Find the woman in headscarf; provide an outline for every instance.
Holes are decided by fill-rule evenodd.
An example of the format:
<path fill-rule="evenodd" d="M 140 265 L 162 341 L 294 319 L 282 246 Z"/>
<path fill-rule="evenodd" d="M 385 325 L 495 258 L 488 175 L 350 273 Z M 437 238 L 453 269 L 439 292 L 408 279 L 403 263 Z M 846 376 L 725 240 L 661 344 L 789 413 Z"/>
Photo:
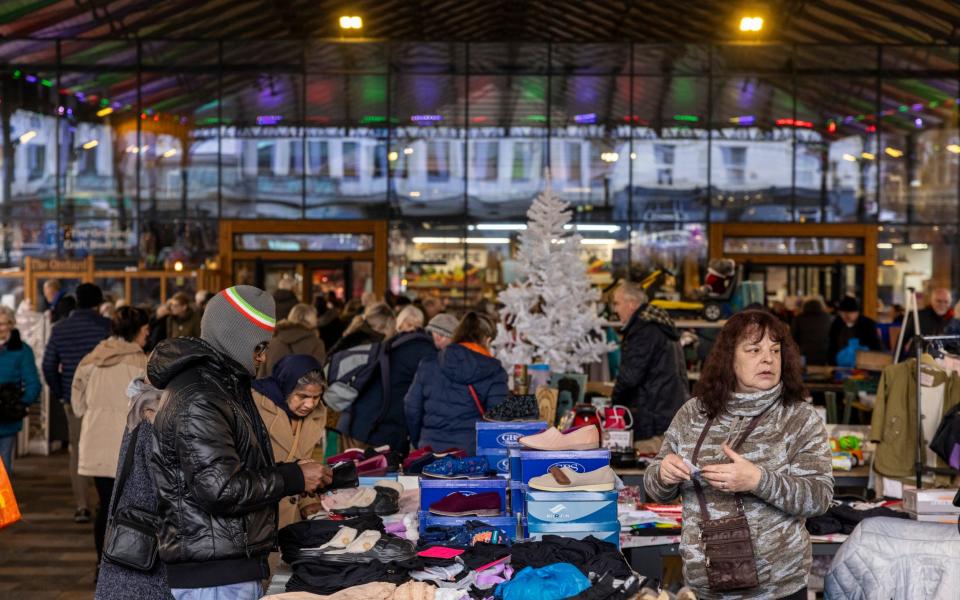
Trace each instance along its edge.
<path fill-rule="evenodd" d="M 292 462 L 312 459 L 314 450 L 319 445 L 322 451 L 325 430 L 325 408 L 321 399 L 326 386 L 321 365 L 312 355 L 290 355 L 282 358 L 276 363 L 270 376 L 253 382 L 253 397 L 271 439 L 275 461 L 280 462 Z M 298 521 L 312 513 L 311 506 L 319 509 L 319 500 L 314 496 L 305 494 L 282 499 L 279 506 L 279 528 Z"/>

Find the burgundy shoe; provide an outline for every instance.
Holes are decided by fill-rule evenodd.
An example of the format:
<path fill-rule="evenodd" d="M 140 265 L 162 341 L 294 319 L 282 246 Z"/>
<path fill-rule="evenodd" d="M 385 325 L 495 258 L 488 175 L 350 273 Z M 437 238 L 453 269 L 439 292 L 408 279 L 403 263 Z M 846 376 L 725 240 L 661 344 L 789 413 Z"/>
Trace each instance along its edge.
<path fill-rule="evenodd" d="M 407 457 L 403 462 L 404 470 L 409 470 L 411 464 L 418 459 L 424 456 L 433 452 L 432 447 L 428 446 L 423 447 L 425 448 L 417 449 L 413 450 Z"/>
<path fill-rule="evenodd" d="M 467 454 L 465 450 L 458 448 L 449 448 L 442 451 L 434 453 L 434 457 L 438 459 L 448 456 L 459 459 L 467 458 Z"/>
<path fill-rule="evenodd" d="M 465 495 L 459 492 L 455 492 L 436 502 L 429 507 L 429 512 L 438 515 L 455 517 L 472 516 L 498 516 L 502 514 L 500 494 L 496 492 L 489 492 L 471 495 Z"/>
<path fill-rule="evenodd" d="M 388 469 L 388 462 L 386 457 L 382 455 L 377 455 L 373 457 L 362 461 L 357 464 L 357 468 L 358 476 L 363 477 L 380 477 L 386 474 Z"/>
<path fill-rule="evenodd" d="M 357 449 L 349 449 L 340 454 L 329 457 L 326 461 L 327 464 L 331 466 L 343 461 L 360 461 L 364 459 L 364 451 Z"/>

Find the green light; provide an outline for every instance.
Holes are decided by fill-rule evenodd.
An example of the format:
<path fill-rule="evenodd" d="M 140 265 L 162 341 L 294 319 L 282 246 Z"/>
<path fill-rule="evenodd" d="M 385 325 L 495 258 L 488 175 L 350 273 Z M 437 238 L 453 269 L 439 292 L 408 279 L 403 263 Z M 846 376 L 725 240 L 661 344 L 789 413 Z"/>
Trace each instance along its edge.
<path fill-rule="evenodd" d="M 18 79 L 20 78 L 22 74 L 20 70 L 19 69 L 15 69 L 13 73 L 13 78 Z"/>
<path fill-rule="evenodd" d="M 936 108 L 941 103 L 938 101 L 934 100 L 929 103 L 929 108 Z"/>
<path fill-rule="evenodd" d="M 546 122 L 547 119 L 545 115 L 530 115 L 526 117 L 526 120 L 538 122 Z"/>
<path fill-rule="evenodd" d="M 47 79 L 41 79 L 40 83 L 44 86 L 50 88 L 52 88 L 53 84 L 53 82 Z"/>
<path fill-rule="evenodd" d="M 198 121 L 199 124 L 204 125 L 216 124 L 219 120 L 215 117 L 209 117 Z"/>
<path fill-rule="evenodd" d="M 909 109 L 910 108 L 906 105 L 901 105 L 898 107 L 898 111 L 901 112 L 907 112 Z"/>
<path fill-rule="evenodd" d="M 362 117 L 360 122 L 363 124 L 378 123 L 382 123 L 386 122 L 386 117 L 381 115 L 368 115 Z"/>
<path fill-rule="evenodd" d="M 673 116 L 673 119 L 677 121 L 692 122 L 698 122 L 700 118 L 694 115 L 689 115 L 679 114 Z"/>
<path fill-rule="evenodd" d="M 382 76 L 363 76 L 360 79 L 362 101 L 368 104 L 381 105 L 386 102 L 386 78 Z"/>
<path fill-rule="evenodd" d="M 865 115 L 863 114 L 858 114 L 855 119 L 858 121 L 862 121 L 865 119 Z"/>
<path fill-rule="evenodd" d="M 545 79 L 539 77 L 532 76 L 521 78 L 520 82 L 521 94 L 522 99 L 536 101 L 544 101 L 546 96 L 546 90 Z"/>

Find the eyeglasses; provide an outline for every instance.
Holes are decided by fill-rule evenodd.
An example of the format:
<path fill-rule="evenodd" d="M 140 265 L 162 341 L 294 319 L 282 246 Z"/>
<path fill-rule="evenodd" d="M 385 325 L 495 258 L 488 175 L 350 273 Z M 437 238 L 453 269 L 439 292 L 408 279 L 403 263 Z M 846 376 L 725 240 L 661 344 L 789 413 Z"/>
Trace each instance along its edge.
<path fill-rule="evenodd" d="M 258 357 L 262 356 L 267 350 L 269 346 L 269 341 L 265 341 L 260 343 L 255 347 L 254 351 L 254 355 Z"/>

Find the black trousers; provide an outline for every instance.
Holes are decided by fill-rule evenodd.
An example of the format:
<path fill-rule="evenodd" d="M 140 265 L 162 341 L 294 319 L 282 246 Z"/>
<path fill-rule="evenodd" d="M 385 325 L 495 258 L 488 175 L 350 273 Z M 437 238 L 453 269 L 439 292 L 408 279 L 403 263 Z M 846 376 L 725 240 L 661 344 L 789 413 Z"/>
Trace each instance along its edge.
<path fill-rule="evenodd" d="M 782 597 L 780 600 L 807 600 L 808 597 L 807 592 L 807 587 L 804 587 L 796 592 L 787 596 Z"/>
<path fill-rule="evenodd" d="M 94 538 L 97 555 L 98 565 L 101 558 L 104 542 L 109 510 L 115 479 L 103 477 L 94 477 L 94 483 L 99 498 L 99 502 L 94 523 Z"/>

